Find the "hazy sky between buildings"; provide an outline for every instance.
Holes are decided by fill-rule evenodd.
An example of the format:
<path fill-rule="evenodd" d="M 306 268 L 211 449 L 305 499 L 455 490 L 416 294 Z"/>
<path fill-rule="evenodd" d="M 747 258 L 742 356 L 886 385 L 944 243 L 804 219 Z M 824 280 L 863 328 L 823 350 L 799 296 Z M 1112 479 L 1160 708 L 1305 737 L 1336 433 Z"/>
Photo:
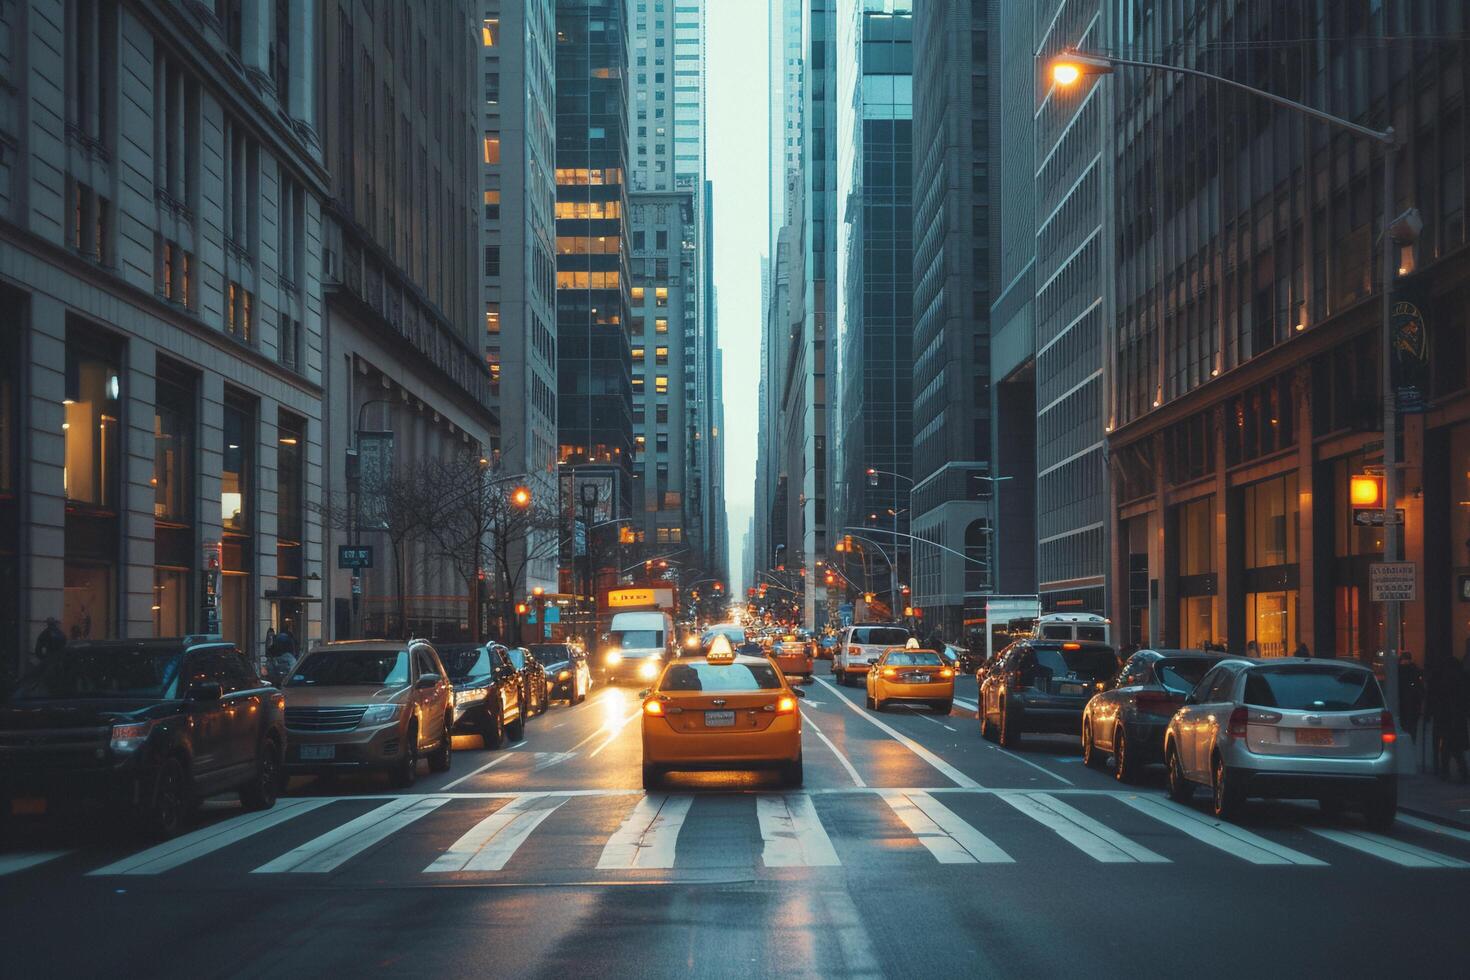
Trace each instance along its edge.
<path fill-rule="evenodd" d="M 726 498 L 731 556 L 729 562 L 734 587 L 742 588 L 743 539 L 752 510 L 757 434 L 757 395 L 760 365 L 760 259 L 767 242 L 767 13 L 765 0 L 707 0 L 707 171 L 713 183 L 714 278 L 717 292 L 719 340 L 724 353 L 724 414 L 726 426 Z"/>

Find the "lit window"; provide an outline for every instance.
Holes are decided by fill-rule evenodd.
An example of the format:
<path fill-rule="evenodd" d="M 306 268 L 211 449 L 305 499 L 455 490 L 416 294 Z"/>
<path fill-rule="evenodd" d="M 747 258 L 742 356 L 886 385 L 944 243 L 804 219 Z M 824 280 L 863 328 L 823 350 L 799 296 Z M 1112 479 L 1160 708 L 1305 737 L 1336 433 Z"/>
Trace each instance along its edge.
<path fill-rule="evenodd" d="M 499 335 L 501 325 L 499 303 L 495 303 L 487 302 L 485 314 L 487 333 L 494 335 Z"/>
<path fill-rule="evenodd" d="M 631 355 L 633 359 L 640 360 L 644 358 L 645 354 L 645 349 L 642 347 L 635 347 L 631 349 Z"/>
<path fill-rule="evenodd" d="M 638 393 L 644 391 L 644 377 L 636 375 L 632 377 L 632 389 L 634 393 Z"/>
<path fill-rule="evenodd" d="M 496 46 L 500 31 L 500 27 L 498 18 L 487 18 L 483 20 L 482 29 L 482 45 L 485 47 L 492 47 Z"/>
<path fill-rule="evenodd" d="M 667 365 L 668 361 L 668 348 L 661 346 L 655 348 L 656 365 Z"/>
<path fill-rule="evenodd" d="M 655 293 L 656 305 L 661 307 L 667 306 L 668 300 L 668 289 L 665 287 L 656 287 Z"/>
<path fill-rule="evenodd" d="M 498 220 L 500 215 L 500 190 L 485 190 L 483 194 L 484 216 L 486 220 Z"/>
<path fill-rule="evenodd" d="M 655 379 L 655 389 L 658 394 L 667 394 L 668 390 L 668 377 L 665 375 L 657 375 Z"/>
<path fill-rule="evenodd" d="M 500 163 L 500 133 L 496 132 L 485 132 L 483 139 L 483 163 L 492 165 Z"/>
<path fill-rule="evenodd" d="M 668 323 L 667 319 L 661 318 L 655 318 L 655 332 L 658 334 L 666 334 L 668 331 Z"/>
<path fill-rule="evenodd" d="M 645 291 L 644 287 L 640 286 L 635 286 L 630 289 L 631 300 L 636 303 L 641 303 L 644 301 Z"/>

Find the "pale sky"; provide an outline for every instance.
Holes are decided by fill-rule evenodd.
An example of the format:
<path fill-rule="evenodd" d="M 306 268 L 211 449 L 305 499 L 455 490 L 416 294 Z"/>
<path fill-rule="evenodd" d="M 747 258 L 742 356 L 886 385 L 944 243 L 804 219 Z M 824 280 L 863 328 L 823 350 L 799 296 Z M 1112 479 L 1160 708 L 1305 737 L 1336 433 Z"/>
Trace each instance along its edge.
<path fill-rule="evenodd" d="M 743 563 L 743 539 L 752 510 L 756 452 L 760 330 L 760 258 L 767 242 L 767 13 L 765 0 L 707 0 L 707 171 L 713 183 L 714 278 L 718 296 L 718 328 L 724 368 L 724 415 L 726 427 L 726 497 L 730 546 L 730 573 L 737 589 Z"/>

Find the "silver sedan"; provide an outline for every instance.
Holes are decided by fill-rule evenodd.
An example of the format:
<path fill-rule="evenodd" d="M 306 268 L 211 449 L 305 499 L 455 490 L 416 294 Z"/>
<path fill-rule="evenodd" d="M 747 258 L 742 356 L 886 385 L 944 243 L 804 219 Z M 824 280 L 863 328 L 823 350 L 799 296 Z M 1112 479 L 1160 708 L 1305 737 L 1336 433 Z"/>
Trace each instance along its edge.
<path fill-rule="evenodd" d="M 1266 661 L 1231 659 L 1214 666 L 1202 679 L 1167 725 L 1164 746 L 1170 796 L 1183 803 L 1194 795 L 1196 783 L 1211 787 L 1214 813 L 1223 818 L 1235 818 L 1247 797 L 1316 798 L 1328 812 L 1352 803 L 1361 808 L 1373 829 L 1384 830 L 1396 819 L 1397 793 L 1394 758 L 1395 726 L 1373 673 L 1356 663 L 1321 659 Z"/>

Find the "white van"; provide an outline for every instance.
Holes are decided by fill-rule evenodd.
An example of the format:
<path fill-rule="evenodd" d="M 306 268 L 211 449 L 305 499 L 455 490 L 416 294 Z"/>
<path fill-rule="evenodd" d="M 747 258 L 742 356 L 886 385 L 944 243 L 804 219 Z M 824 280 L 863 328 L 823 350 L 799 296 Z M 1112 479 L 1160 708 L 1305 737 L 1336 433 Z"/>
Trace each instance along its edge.
<path fill-rule="evenodd" d="M 904 646 L 911 636 L 909 629 L 902 624 L 875 624 L 869 623 L 847 627 L 843 632 L 838 646 L 834 652 L 832 672 L 841 684 L 848 685 L 857 684 L 865 678 L 871 664 L 875 663 L 887 648 L 897 646 Z"/>
<path fill-rule="evenodd" d="M 609 644 L 603 656 L 602 670 L 605 681 L 609 683 L 626 680 L 651 684 L 657 677 L 667 656 L 672 653 L 675 640 L 674 625 L 670 614 L 662 611 L 618 612 L 611 619 Z"/>
<path fill-rule="evenodd" d="M 1088 613 L 1050 613 L 1039 617 L 1033 630 L 1032 638 L 1053 640 L 1101 642 L 1111 644 L 1111 633 L 1110 620 L 1099 615 Z"/>

